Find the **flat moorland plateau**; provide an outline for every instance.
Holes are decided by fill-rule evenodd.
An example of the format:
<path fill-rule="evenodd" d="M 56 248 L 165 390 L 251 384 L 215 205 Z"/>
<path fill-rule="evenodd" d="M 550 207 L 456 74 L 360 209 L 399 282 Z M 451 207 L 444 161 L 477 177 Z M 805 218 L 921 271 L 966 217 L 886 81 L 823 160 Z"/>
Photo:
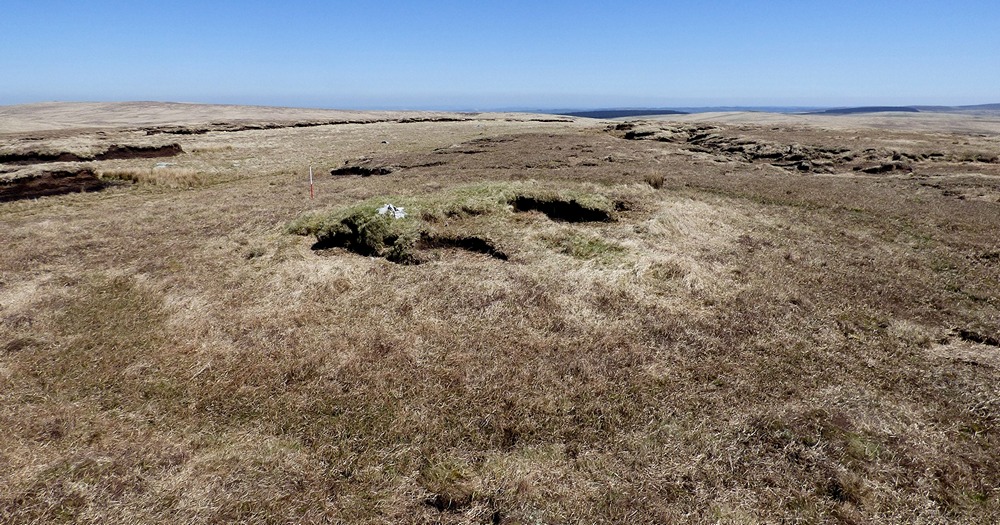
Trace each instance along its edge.
<path fill-rule="evenodd" d="M 997 523 L 1000 513 L 1000 119 L 970 115 L 783 116 L 760 114 L 681 115 L 624 122 L 525 114 L 375 113 L 130 103 L 0 107 L 0 523 Z"/>

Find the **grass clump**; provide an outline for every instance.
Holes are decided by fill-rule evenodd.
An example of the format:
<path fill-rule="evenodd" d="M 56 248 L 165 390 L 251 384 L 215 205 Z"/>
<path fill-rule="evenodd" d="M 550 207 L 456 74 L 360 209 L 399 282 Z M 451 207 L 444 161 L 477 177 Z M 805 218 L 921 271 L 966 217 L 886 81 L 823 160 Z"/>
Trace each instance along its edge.
<path fill-rule="evenodd" d="M 432 463 L 428 463 L 420 469 L 418 481 L 430 494 L 424 503 L 441 511 L 455 511 L 469 506 L 476 495 L 470 474 L 461 462 L 453 460 L 442 460 Z"/>
<path fill-rule="evenodd" d="M 328 213 L 308 214 L 291 223 L 287 229 L 289 233 L 315 236 L 314 250 L 342 248 L 364 256 L 381 257 L 396 263 L 417 264 L 424 260 L 418 252 L 425 250 L 455 248 L 489 255 L 505 261 L 509 256 L 486 235 L 469 230 L 503 230 L 512 211 L 540 211 L 554 220 L 566 222 L 607 221 L 612 219 L 613 204 L 601 195 L 580 193 L 569 196 L 510 185 L 489 184 L 463 187 L 447 192 L 417 197 L 379 197 Z M 564 252 L 578 258 L 589 259 L 613 254 L 624 249 L 595 238 L 574 238 L 556 242 Z M 388 203 L 399 204 L 407 214 L 400 218 L 378 211 Z M 495 217 L 483 220 L 471 218 L 491 215 Z"/>
<path fill-rule="evenodd" d="M 430 195 L 413 204 L 419 212 L 422 219 L 429 222 L 441 222 L 452 219 L 501 213 L 507 210 L 508 201 L 515 195 L 516 191 L 511 185 L 498 184 L 484 184 L 460 187 L 447 192 Z"/>
<path fill-rule="evenodd" d="M 103 170 L 98 173 L 99 178 L 105 180 L 111 180 L 165 187 L 173 189 L 186 189 L 200 187 L 210 184 L 212 178 L 207 174 L 190 168 L 168 167 L 159 167 L 148 169 L 115 169 Z"/>
<path fill-rule="evenodd" d="M 654 189 L 660 189 L 664 187 L 665 181 L 665 176 L 661 173 L 652 172 L 645 175 L 644 182 Z"/>
<path fill-rule="evenodd" d="M 420 252 L 427 250 L 452 248 L 481 253 L 505 260 L 507 256 L 486 236 L 466 232 L 470 225 L 463 223 L 456 225 L 444 224 L 451 221 L 506 211 L 506 193 L 503 187 L 489 186 L 466 187 L 446 194 L 435 194 L 418 198 L 406 198 L 397 196 L 376 198 L 328 213 L 310 214 L 302 217 L 289 225 L 288 232 L 302 235 L 314 235 L 317 241 L 313 246 L 314 250 L 341 248 L 364 256 L 383 257 L 390 261 L 403 264 L 418 264 L 427 260 Z M 400 218 L 378 212 L 387 202 L 397 205 L 405 210 L 405 216 Z M 460 231 L 438 231 L 441 226 L 446 230 Z"/>
<path fill-rule="evenodd" d="M 576 233 L 570 233 L 565 235 L 546 238 L 546 243 L 554 250 L 577 259 L 590 260 L 608 261 L 624 253 L 626 249 L 622 246 L 595 236 L 589 236 Z"/>
<path fill-rule="evenodd" d="M 425 227 L 424 221 L 409 214 L 401 218 L 396 218 L 389 214 L 379 214 L 380 201 L 368 201 L 368 202 L 336 212 L 327 216 L 317 215 L 306 216 L 292 223 L 288 228 L 290 232 L 302 235 L 314 235 L 317 241 L 313 248 L 317 250 L 330 248 L 341 247 L 364 256 L 383 257 L 394 262 L 406 263 L 413 261 L 413 249 Z"/>

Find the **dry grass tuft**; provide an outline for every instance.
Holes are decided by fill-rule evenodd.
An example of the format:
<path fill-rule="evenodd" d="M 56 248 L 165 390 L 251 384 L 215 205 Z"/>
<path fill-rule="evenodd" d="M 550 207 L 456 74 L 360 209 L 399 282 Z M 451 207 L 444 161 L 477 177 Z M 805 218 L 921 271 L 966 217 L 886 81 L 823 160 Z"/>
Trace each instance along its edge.
<path fill-rule="evenodd" d="M 213 175 L 190 168 L 174 167 L 153 167 L 146 169 L 110 169 L 98 171 L 98 175 L 100 179 L 119 181 L 165 187 L 172 189 L 187 189 L 205 186 L 217 181 Z"/>
<path fill-rule="evenodd" d="M 651 172 L 644 177 L 644 181 L 651 187 L 658 190 L 663 188 L 666 179 L 664 175 L 660 173 Z"/>
<path fill-rule="evenodd" d="M 615 259 L 626 251 L 624 247 L 615 243 L 607 241 L 599 236 L 589 236 L 571 231 L 567 231 L 557 235 L 545 237 L 546 242 L 554 249 L 559 252 L 579 259 L 590 260 L 610 261 Z"/>

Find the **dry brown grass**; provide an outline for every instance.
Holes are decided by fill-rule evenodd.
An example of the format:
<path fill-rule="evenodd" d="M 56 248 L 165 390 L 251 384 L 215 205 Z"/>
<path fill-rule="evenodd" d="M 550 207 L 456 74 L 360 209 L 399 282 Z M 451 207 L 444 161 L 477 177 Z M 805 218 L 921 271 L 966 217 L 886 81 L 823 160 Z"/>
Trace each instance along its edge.
<path fill-rule="evenodd" d="M 155 166 L 148 169 L 115 169 L 103 170 L 98 173 L 100 179 L 114 181 L 120 181 L 166 187 L 171 189 L 192 188 L 209 184 L 213 182 L 218 182 L 218 177 L 204 172 L 199 172 L 190 168 L 163 166 Z"/>
<path fill-rule="evenodd" d="M 878 177 L 847 173 L 812 177 L 688 150 L 681 144 L 623 140 L 605 132 L 603 124 L 486 121 L 352 125 L 183 136 L 183 169 L 223 175 L 217 182 L 146 190 L 140 185 L 0 205 L 0 420 L 0 522 L 17 523 L 85 522 L 284 523 L 672 523 L 988 523 L 1000 520 L 999 349 L 961 336 L 961 331 L 1000 336 L 999 204 L 972 194 L 993 191 L 997 165 L 976 165 L 980 177 L 952 177 L 943 164 L 919 163 L 912 174 Z M 402 205 L 436 235 L 477 235 L 502 245 L 509 260 L 439 246 L 421 265 L 402 265 L 337 249 L 312 251 L 313 237 L 289 233 L 289 226 L 384 200 Z M 614 221 L 569 223 L 506 206 L 508 193 L 555 196 L 614 207 Z M 364 155 L 400 167 L 389 176 L 333 178 L 327 170 Z M 99 170 L 144 173 L 149 160 L 109 162 Z M 748 126 L 722 132 L 779 140 L 782 132 Z M 921 134 L 924 148 L 951 150 L 953 138 Z M 859 140 L 889 144 L 902 137 L 870 130 Z M 309 201 L 305 173 L 317 166 L 317 199 Z M 839 140 L 815 131 L 792 136 L 815 142 Z M 656 190 L 647 173 L 664 174 Z"/>

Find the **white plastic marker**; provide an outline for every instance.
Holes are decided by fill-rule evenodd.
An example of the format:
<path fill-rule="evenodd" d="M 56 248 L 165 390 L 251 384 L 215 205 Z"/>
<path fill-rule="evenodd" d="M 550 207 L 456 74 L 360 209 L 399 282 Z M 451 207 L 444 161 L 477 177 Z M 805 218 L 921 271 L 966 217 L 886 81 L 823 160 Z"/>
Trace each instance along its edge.
<path fill-rule="evenodd" d="M 310 200 L 314 199 L 314 193 L 313 172 L 312 168 L 310 165 L 309 172 L 310 194 Z"/>

